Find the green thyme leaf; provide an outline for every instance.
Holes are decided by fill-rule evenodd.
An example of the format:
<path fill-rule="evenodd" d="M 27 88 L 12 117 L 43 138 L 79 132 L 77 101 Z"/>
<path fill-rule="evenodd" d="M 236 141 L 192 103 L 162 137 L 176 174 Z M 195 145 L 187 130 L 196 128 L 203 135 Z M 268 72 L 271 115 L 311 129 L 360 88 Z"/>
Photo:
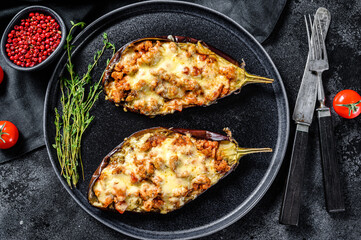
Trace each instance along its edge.
<path fill-rule="evenodd" d="M 56 107 L 55 110 L 55 119 L 54 123 L 56 128 L 55 142 L 52 146 L 56 149 L 62 176 L 64 177 L 70 187 L 76 186 L 80 177 L 77 168 L 81 168 L 83 179 L 84 175 L 83 164 L 81 158 L 81 142 L 83 133 L 94 119 L 94 116 L 91 116 L 90 111 L 101 93 L 101 82 L 104 72 L 97 82 L 92 83 L 91 73 L 104 53 L 106 49 L 111 48 L 113 57 L 115 50 L 115 46 L 110 42 L 106 33 L 103 33 L 103 47 L 95 53 L 92 63 L 88 64 L 87 71 L 81 76 L 75 72 L 71 57 L 71 53 L 74 46 L 70 43 L 73 39 L 72 34 L 73 30 L 77 27 L 83 28 L 86 24 L 82 22 L 75 23 L 71 21 L 72 26 L 66 39 L 66 48 L 68 59 L 66 66 L 69 76 L 68 78 L 60 77 L 60 87 L 61 95 L 60 99 L 61 105 L 61 115 Z M 107 58 L 107 63 L 110 61 Z"/>

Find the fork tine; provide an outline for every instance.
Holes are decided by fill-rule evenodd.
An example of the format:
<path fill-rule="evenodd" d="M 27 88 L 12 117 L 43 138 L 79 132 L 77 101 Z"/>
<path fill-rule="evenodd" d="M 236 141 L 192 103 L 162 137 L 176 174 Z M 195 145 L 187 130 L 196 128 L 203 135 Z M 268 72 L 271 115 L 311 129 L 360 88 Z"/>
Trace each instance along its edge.
<path fill-rule="evenodd" d="M 308 23 L 306 15 L 304 15 L 305 22 L 307 34 L 309 49 L 309 51 L 312 51 L 311 46 L 311 41 L 309 29 Z"/>
<path fill-rule="evenodd" d="M 308 16 L 310 27 L 310 37 L 311 47 L 311 51 L 312 59 L 316 59 L 317 57 L 317 53 L 315 47 L 314 26 L 312 19 L 310 14 L 308 14 Z"/>
<path fill-rule="evenodd" d="M 312 26 L 311 31 L 311 41 L 313 50 L 314 58 L 315 60 L 319 59 L 319 53 L 317 41 L 317 28 L 316 23 L 315 25 L 313 21 L 312 23 L 312 18 L 310 14 L 309 16 L 309 20 L 312 25 L 310 26 Z"/>
<path fill-rule="evenodd" d="M 307 34 L 308 40 L 309 49 L 310 55 L 310 59 L 315 59 L 315 55 L 312 39 L 312 35 L 311 37 L 312 31 L 312 22 L 311 20 L 309 24 L 308 25 L 308 21 L 306 15 L 304 15 L 306 27 Z M 308 15 L 308 18 L 310 18 L 310 15 Z M 311 30 L 311 34 L 310 32 Z"/>

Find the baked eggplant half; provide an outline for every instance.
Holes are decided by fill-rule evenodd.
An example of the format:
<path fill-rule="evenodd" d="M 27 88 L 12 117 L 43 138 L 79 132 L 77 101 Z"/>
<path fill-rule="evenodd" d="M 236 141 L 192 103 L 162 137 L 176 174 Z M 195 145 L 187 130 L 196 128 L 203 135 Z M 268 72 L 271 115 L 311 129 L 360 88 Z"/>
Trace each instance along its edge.
<path fill-rule="evenodd" d="M 216 102 L 217 100 L 240 90 L 244 85 L 252 83 L 272 83 L 273 79 L 252 75 L 245 71 L 244 63 L 240 64 L 229 56 L 202 41 L 187 37 L 173 36 L 164 37 L 146 38 L 136 40 L 123 46 L 113 57 L 106 68 L 102 83 L 106 99 L 127 110 L 150 116 L 170 114 L 192 106 L 206 106 Z"/>
<path fill-rule="evenodd" d="M 203 130 L 171 129 L 158 127 L 143 130 L 135 133 L 127 138 L 104 158 L 92 177 L 89 185 L 88 198 L 90 204 L 100 209 L 116 211 L 122 213 L 126 211 L 135 212 L 158 212 L 164 214 L 178 209 L 204 192 L 236 168 L 241 157 L 247 154 L 259 152 L 272 152 L 271 148 L 240 148 L 228 129 L 225 129 L 227 136 Z"/>

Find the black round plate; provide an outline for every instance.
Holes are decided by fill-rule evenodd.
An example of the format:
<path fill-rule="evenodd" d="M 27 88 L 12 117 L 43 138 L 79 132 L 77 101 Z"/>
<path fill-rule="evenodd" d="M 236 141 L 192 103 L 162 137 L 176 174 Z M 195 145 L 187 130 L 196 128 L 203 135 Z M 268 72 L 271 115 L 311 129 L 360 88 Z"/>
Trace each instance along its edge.
<path fill-rule="evenodd" d="M 106 32 L 113 43 L 119 48 L 128 42 L 138 38 L 167 35 L 187 36 L 202 40 L 230 55 L 240 62 L 245 59 L 247 72 L 276 79 L 273 84 L 258 84 L 245 86 L 240 94 L 230 96 L 211 106 L 190 108 L 174 114 L 152 118 L 124 111 L 105 100 L 103 92 L 91 112 L 95 119 L 87 130 L 82 143 L 82 156 L 85 173 L 85 181 L 80 181 L 78 188 L 70 189 L 60 174 L 56 152 L 52 146 L 55 137 L 54 108 L 59 106 L 60 100 L 59 77 L 65 69 L 66 56 L 62 57 L 49 83 L 46 96 L 44 115 L 44 129 L 47 148 L 55 172 L 68 192 L 83 209 L 102 223 L 120 232 L 133 237 L 145 239 L 187 239 L 207 235 L 224 228 L 239 219 L 252 209 L 269 188 L 281 165 L 287 144 L 289 131 L 289 115 L 287 97 L 279 74 L 272 61 L 260 44 L 245 30 L 229 18 L 210 9 L 193 4 L 175 1 L 154 1 L 135 4 L 112 11 L 89 25 L 75 40 L 73 59 L 77 72 L 84 73 L 94 54 L 102 45 L 102 33 Z M 87 201 L 87 189 L 90 178 L 105 155 L 128 136 L 137 131 L 155 126 L 176 127 L 194 129 L 204 129 L 221 133 L 224 127 L 229 127 L 240 145 L 246 147 L 272 147 L 274 152 L 249 155 L 241 160 L 242 164 L 232 173 L 204 194 L 180 209 L 165 215 L 157 214 L 141 214 L 127 212 L 123 214 L 105 212 L 91 206 Z M 112 54 L 108 52 L 93 73 L 94 81 L 98 80 L 106 64 L 105 59 Z"/>

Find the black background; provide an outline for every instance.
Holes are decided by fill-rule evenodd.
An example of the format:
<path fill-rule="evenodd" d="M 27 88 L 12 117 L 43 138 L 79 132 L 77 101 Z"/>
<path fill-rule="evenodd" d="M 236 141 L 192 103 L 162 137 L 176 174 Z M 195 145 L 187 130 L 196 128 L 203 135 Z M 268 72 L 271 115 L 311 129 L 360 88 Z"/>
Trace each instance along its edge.
<path fill-rule="evenodd" d="M 361 223 L 360 219 L 361 205 L 360 199 L 361 195 L 361 117 L 351 120 L 342 119 L 333 113 L 334 131 L 346 207 L 346 213 L 330 214 L 326 212 L 324 202 L 317 122 L 313 122 L 311 129 L 307 157 L 304 188 L 299 227 L 291 227 L 280 225 L 278 221 L 282 192 L 287 171 L 294 130 L 294 126 L 291 122 L 291 132 L 288 152 L 279 175 L 266 195 L 249 214 L 227 228 L 203 239 L 358 239 L 361 234 Z M 0 239 L 80 239 L 84 238 L 131 239 L 104 226 L 81 210 L 61 186 L 53 171 L 45 148 L 41 148 L 16 160 L 0 165 L 0 196 L 2 200 L 0 207 Z M 358 0 L 352 0 L 345 2 L 313 1 L 306 0 L 302 1 L 289 1 L 280 19 L 271 35 L 263 44 L 280 72 L 286 88 L 292 113 L 305 63 L 308 49 L 302 15 L 315 12 L 318 7 L 323 6 L 331 11 L 332 21 L 326 42 L 330 64 L 330 70 L 324 73 L 324 84 L 326 91 L 328 105 L 337 92 L 343 89 L 352 89 L 361 93 L 360 73 L 361 25 L 361 6 Z"/>

